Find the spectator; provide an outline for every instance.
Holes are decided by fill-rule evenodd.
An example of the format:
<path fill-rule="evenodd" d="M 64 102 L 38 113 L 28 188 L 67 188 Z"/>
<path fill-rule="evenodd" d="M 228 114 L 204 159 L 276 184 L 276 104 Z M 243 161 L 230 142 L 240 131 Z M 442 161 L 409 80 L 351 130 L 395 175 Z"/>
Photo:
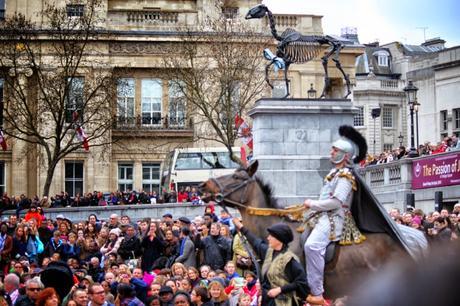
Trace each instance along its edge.
<path fill-rule="evenodd" d="M 88 306 L 112 306 L 112 304 L 108 303 L 105 298 L 105 291 L 102 285 L 98 283 L 93 283 L 95 284 L 90 285 L 88 289 L 89 298 L 90 300 L 88 304 Z"/>
<path fill-rule="evenodd" d="M 191 293 L 191 301 L 197 306 L 212 306 L 213 304 L 209 302 L 209 296 L 206 287 L 197 286 L 196 288 L 195 286 Z"/>
<path fill-rule="evenodd" d="M 47 244 L 45 248 L 45 250 L 44 255 L 50 257 L 54 254 L 56 253 L 60 254 L 62 258 L 64 258 L 65 252 L 65 246 L 63 240 L 61 240 L 61 232 L 57 230 L 53 233 L 53 236 Z"/>
<path fill-rule="evenodd" d="M 113 254 L 117 254 L 117 252 L 120 246 L 123 237 L 119 237 L 120 231 L 118 228 L 114 228 L 110 230 L 109 234 L 109 238 L 107 242 L 102 246 L 100 250 L 103 255 L 107 257 L 108 255 Z"/>
<path fill-rule="evenodd" d="M 211 301 L 212 305 L 217 306 L 229 306 L 228 297 L 225 293 L 224 290 L 224 286 L 221 281 L 215 280 L 210 283 L 208 288 Z"/>
<path fill-rule="evenodd" d="M 34 219 L 36 220 L 38 227 L 40 227 L 43 220 L 43 216 L 38 212 L 37 207 L 35 204 L 33 206 L 32 204 L 25 216 L 25 221 L 28 221 L 33 218 Z"/>
<path fill-rule="evenodd" d="M 11 257 L 13 249 L 13 239 L 8 233 L 8 227 L 7 223 L 3 222 L 2 222 L 0 226 L 0 271 L 1 271 L 5 272 L 5 268 L 6 270 L 8 264 L 11 259 Z"/>
<path fill-rule="evenodd" d="M 11 300 L 12 304 L 16 304 L 15 303 L 19 296 L 19 293 L 20 279 L 15 273 L 11 273 L 7 275 L 6 274 L 4 281 L 4 288 L 6 292 Z"/>
<path fill-rule="evenodd" d="M 18 297 L 17 302 L 16 300 L 15 306 L 35 306 L 36 302 L 37 299 L 41 291 L 44 287 L 39 277 L 34 277 L 34 278 L 27 280 L 25 284 L 25 294 Z"/>
<path fill-rule="evenodd" d="M 116 214 L 111 214 L 109 222 L 108 227 L 110 230 L 113 229 L 120 228 L 120 224 L 118 215 Z"/>
<path fill-rule="evenodd" d="M 124 261 L 137 258 L 141 253 L 141 243 L 139 239 L 136 234 L 136 230 L 135 230 L 133 225 L 131 224 L 126 224 L 127 230 L 126 228 L 126 233 L 124 238 L 120 244 L 120 246 L 118 250 L 118 253 L 122 259 Z"/>
<path fill-rule="evenodd" d="M 193 242 L 190 238 L 190 229 L 187 227 L 182 227 L 180 235 L 181 243 L 180 241 L 179 255 L 176 259 L 176 262 L 181 263 L 188 267 L 192 266 L 193 267 L 196 265 L 195 246 Z"/>
<path fill-rule="evenodd" d="M 159 294 L 162 306 L 172 306 L 173 304 L 173 295 L 174 297 L 173 289 L 170 287 L 166 285 L 161 287 Z"/>
<path fill-rule="evenodd" d="M 196 244 L 197 248 L 203 249 L 204 253 L 204 263 L 210 266 L 214 270 L 218 269 L 222 270 L 226 262 L 230 260 L 231 250 L 230 242 L 220 235 L 220 223 L 212 223 L 210 231 L 210 235 L 205 237 L 201 239 L 200 235 L 197 235 Z"/>
<path fill-rule="evenodd" d="M 137 298 L 136 296 L 136 292 L 129 284 L 125 284 L 123 283 L 124 284 L 119 284 L 117 289 L 119 305 L 122 306 L 144 306 L 144 303 Z M 116 300 L 116 305 L 118 305 L 117 302 Z"/>
<path fill-rule="evenodd" d="M 73 295 L 73 299 L 76 303 L 77 306 L 87 306 L 88 304 L 88 294 L 85 288 L 78 288 L 74 291 Z"/>
<path fill-rule="evenodd" d="M 191 301 L 190 295 L 187 292 L 183 291 L 177 291 L 173 298 L 174 305 L 179 305 L 190 306 L 192 302 Z"/>
<path fill-rule="evenodd" d="M 158 236 L 158 231 L 156 223 L 151 223 L 148 235 L 143 238 L 141 245 L 143 249 L 143 253 L 141 258 L 141 267 L 143 271 L 147 272 L 151 272 L 153 268 L 155 261 L 160 258 L 163 252 L 165 244 L 163 238 Z"/>
<path fill-rule="evenodd" d="M 41 291 L 37 297 L 36 306 L 58 306 L 60 303 L 58 295 L 54 288 L 50 287 Z"/>

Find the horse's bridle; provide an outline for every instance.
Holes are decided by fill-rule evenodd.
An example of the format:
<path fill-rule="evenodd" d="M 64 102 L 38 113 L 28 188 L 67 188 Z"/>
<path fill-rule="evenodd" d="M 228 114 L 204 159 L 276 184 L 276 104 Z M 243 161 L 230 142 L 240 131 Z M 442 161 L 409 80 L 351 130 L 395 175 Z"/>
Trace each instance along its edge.
<path fill-rule="evenodd" d="M 262 208 L 250 207 L 244 204 L 248 201 L 245 197 L 247 194 L 247 189 L 250 183 L 252 183 L 256 181 L 254 177 L 249 177 L 251 178 L 245 180 L 240 184 L 233 188 L 227 192 L 224 192 L 224 188 L 220 182 L 215 178 L 209 179 L 218 187 L 219 191 L 214 197 L 215 202 L 219 205 L 231 216 L 225 204 L 226 203 L 232 204 L 240 208 L 244 209 L 249 215 L 264 216 L 273 216 L 284 217 L 288 216 L 294 220 L 300 220 L 303 218 L 303 214 L 305 210 L 303 204 L 284 208 L 285 209 L 269 208 Z M 228 196 L 241 189 L 245 188 L 244 192 L 241 194 L 240 201 L 235 201 L 227 198 Z"/>
<path fill-rule="evenodd" d="M 223 209 L 228 212 L 226 208 L 224 203 L 226 202 L 245 209 L 248 208 L 244 204 L 248 201 L 245 197 L 247 193 L 247 189 L 249 184 L 256 181 L 253 177 L 248 178 L 250 179 L 245 180 L 237 186 L 226 192 L 224 192 L 224 186 L 215 178 L 209 179 L 219 188 L 219 192 L 213 197 L 217 204 L 222 205 Z M 228 196 L 241 189 L 245 188 L 244 192 L 241 194 L 240 201 L 235 201 L 227 198 Z"/>

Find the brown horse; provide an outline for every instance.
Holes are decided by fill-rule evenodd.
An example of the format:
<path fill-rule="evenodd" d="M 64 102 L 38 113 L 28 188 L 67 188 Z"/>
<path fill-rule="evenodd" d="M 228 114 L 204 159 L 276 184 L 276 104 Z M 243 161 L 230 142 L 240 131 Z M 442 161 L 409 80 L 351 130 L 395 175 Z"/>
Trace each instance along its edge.
<path fill-rule="evenodd" d="M 351 292 L 355 286 L 360 284 L 371 272 L 376 272 L 387 262 L 407 256 L 401 247 L 386 234 L 366 234 L 367 240 L 360 244 L 340 247 L 338 254 L 325 268 L 324 283 L 325 293 L 328 298 L 334 299 L 345 296 Z M 260 237 L 267 236 L 266 228 L 275 223 L 281 222 L 279 216 L 258 216 L 253 214 L 250 208 L 278 208 L 276 201 L 272 196 L 271 188 L 254 175 L 257 170 L 257 160 L 246 169 L 237 169 L 234 174 L 208 180 L 201 185 L 201 191 L 212 195 L 207 200 L 215 200 L 220 201 L 225 205 L 236 208 L 240 211 L 244 225 L 250 231 Z M 300 235 L 295 234 L 295 238 L 289 247 L 303 260 L 303 249 L 300 242 Z M 300 223 L 290 221 L 284 220 L 295 233 Z"/>

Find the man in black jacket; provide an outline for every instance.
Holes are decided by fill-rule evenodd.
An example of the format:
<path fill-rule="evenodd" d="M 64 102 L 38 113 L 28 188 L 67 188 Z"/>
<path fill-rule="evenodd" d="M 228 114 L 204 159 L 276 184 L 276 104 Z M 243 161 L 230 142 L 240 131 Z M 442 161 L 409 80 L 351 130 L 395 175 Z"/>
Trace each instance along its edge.
<path fill-rule="evenodd" d="M 293 239 L 293 234 L 290 228 L 286 224 L 278 223 L 267 228 L 268 235 L 267 239 L 268 243 L 250 233 L 236 217 L 233 221 L 236 227 L 241 233 L 245 235 L 255 251 L 263 262 L 261 271 L 262 277 L 261 283 L 262 291 L 262 305 L 272 306 L 295 305 L 301 305 L 300 301 L 304 300 L 308 293 L 309 289 L 306 279 L 306 274 L 304 269 L 297 256 L 288 249 L 290 243 Z"/>
<path fill-rule="evenodd" d="M 195 242 L 195 246 L 200 249 L 203 249 L 204 253 L 204 264 L 210 266 L 214 270 L 221 269 L 222 271 L 227 261 L 231 260 L 231 246 L 229 241 L 220 235 L 220 227 L 221 227 L 219 223 L 212 223 L 210 230 L 210 235 L 205 237 L 202 240 L 200 235 L 198 234 Z"/>
<path fill-rule="evenodd" d="M 120 245 L 119 250 L 118 248 L 118 253 L 123 260 L 134 259 L 140 256 L 141 250 L 141 242 L 137 235 L 135 230 L 132 224 L 127 224 L 126 234 Z"/>
<path fill-rule="evenodd" d="M 24 295 L 19 296 L 14 305 L 15 306 L 35 306 L 35 302 L 39 294 L 43 288 L 44 287 L 39 277 L 35 277 L 33 278 L 28 280 L 25 284 L 26 294 Z"/>

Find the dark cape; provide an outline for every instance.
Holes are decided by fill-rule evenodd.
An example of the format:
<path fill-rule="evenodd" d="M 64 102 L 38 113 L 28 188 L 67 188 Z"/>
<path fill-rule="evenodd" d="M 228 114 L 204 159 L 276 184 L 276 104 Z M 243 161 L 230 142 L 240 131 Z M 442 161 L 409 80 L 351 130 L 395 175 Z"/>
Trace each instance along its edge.
<path fill-rule="evenodd" d="M 402 233 L 383 206 L 369 189 L 364 180 L 354 169 L 351 169 L 355 178 L 357 186 L 357 191 L 354 192 L 353 200 L 350 209 L 357 226 L 362 233 L 386 233 L 396 242 L 400 244 L 402 248 L 412 256 L 414 255 L 410 248 Z"/>

